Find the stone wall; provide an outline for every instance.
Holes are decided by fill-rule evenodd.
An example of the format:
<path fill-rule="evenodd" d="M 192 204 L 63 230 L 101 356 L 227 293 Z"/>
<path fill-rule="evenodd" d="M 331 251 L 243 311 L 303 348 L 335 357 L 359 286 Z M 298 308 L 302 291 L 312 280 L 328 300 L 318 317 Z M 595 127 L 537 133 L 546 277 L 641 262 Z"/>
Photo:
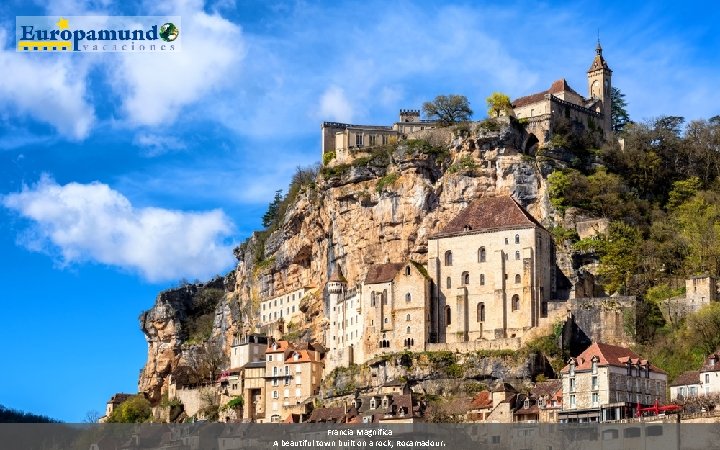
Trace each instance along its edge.
<path fill-rule="evenodd" d="M 462 353 L 485 350 L 518 350 L 521 346 L 521 338 L 515 337 L 517 338 L 503 338 L 491 340 L 472 341 L 466 342 L 444 343 L 430 343 L 426 344 L 427 351 L 459 351 Z"/>

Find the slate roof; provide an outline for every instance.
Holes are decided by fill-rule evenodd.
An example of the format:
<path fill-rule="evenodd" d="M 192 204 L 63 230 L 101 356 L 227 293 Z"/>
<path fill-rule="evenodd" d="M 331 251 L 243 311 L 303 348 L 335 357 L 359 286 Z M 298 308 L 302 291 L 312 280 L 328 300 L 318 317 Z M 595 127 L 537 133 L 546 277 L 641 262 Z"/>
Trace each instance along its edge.
<path fill-rule="evenodd" d="M 592 72 L 599 69 L 605 69 L 612 73 L 612 71 L 609 67 L 607 63 L 604 59 L 602 55 L 602 48 L 599 41 L 596 48 L 596 55 L 591 65 L 587 72 Z"/>
<path fill-rule="evenodd" d="M 484 231 L 524 228 L 543 228 L 538 222 L 509 196 L 500 196 L 498 197 L 483 197 L 473 201 L 454 218 L 437 234 L 430 237 L 432 238 Z"/>
<path fill-rule="evenodd" d="M 700 371 L 689 371 L 681 374 L 669 385 L 672 386 L 683 386 L 696 384 L 700 384 Z"/>
<path fill-rule="evenodd" d="M 598 366 L 606 366 L 627 367 L 627 363 L 638 364 L 645 365 L 648 361 L 641 358 L 638 354 L 627 348 L 619 346 L 596 342 L 589 347 L 576 358 L 575 371 L 590 370 L 592 367 L 591 359 L 594 355 L 599 357 Z M 651 363 L 650 370 L 659 373 L 666 373 Z M 562 373 L 569 373 L 569 364 L 562 369 Z"/>
<path fill-rule="evenodd" d="M 405 265 L 404 263 L 387 263 L 385 264 L 377 264 L 370 266 L 365 279 L 365 284 L 376 284 L 388 282 L 393 280 L 395 276 Z"/>

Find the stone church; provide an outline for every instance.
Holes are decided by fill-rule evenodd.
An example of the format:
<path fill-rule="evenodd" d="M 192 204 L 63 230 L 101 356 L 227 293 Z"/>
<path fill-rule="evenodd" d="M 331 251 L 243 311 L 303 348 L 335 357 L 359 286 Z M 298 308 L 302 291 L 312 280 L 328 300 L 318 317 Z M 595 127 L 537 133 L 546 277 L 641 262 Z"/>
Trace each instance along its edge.
<path fill-rule="evenodd" d="M 565 79 L 556 80 L 547 90 L 518 98 L 512 102 L 513 110 L 516 117 L 527 121 L 527 130 L 535 136 L 541 144 L 549 140 L 553 125 L 562 118 L 567 119 L 589 131 L 602 131 L 604 138 L 608 137 L 612 130 L 611 123 L 611 83 L 612 71 L 603 57 L 601 44 L 598 40 L 595 57 L 587 72 L 588 88 L 588 98 L 584 97 L 569 86 Z"/>
<path fill-rule="evenodd" d="M 451 343 L 519 337 L 540 323 L 540 318 L 547 316 L 547 304 L 555 290 L 554 249 L 551 234 L 509 196 L 480 198 L 472 202 L 438 233 L 428 238 L 428 272 L 433 281 L 432 304 L 436 306 L 431 321 L 431 342 Z"/>

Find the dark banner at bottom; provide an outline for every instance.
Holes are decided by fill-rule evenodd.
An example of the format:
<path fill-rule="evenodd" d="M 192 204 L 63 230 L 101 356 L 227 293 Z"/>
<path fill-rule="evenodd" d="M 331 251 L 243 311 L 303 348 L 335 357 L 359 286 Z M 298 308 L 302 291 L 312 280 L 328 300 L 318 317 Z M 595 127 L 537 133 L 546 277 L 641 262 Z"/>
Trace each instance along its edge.
<path fill-rule="evenodd" d="M 109 424 L 0 424 L 0 448 L 18 450 L 61 450 L 65 449 L 82 450 L 195 450 L 296 449 L 336 448 L 347 449 L 491 449 L 535 449 L 548 450 L 571 449 L 703 449 L 720 447 L 720 428 L 715 424 L 671 424 L 663 423 L 599 424 L 414 424 L 369 426 L 357 425 L 301 424 L 292 425 L 196 423 L 192 424 L 145 424 L 131 425 Z"/>

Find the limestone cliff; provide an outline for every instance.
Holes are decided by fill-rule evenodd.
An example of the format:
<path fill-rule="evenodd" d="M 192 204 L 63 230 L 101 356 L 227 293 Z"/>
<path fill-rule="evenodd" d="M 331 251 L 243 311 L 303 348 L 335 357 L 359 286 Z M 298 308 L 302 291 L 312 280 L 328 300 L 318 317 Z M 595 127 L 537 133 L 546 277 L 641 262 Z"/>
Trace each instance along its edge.
<path fill-rule="evenodd" d="M 331 162 L 321 170 L 315 182 L 302 186 L 286 211 L 279 226 L 269 235 L 257 233 L 236 249 L 238 265 L 224 287 L 227 296 L 216 306 L 212 335 L 220 337 L 227 349 L 234 333 L 254 328 L 260 299 L 280 295 L 302 286 L 319 287 L 318 294 L 304 299 L 301 307 L 306 319 L 294 326 L 310 338 L 321 340 L 324 322 L 322 289 L 336 264 L 341 267 L 349 286 L 361 282 L 369 265 L 410 259 L 426 264 L 427 237 L 438 231 L 475 197 L 502 194 L 511 195 L 542 223 L 552 225 L 553 212 L 547 198 L 544 175 L 552 171 L 552 161 L 546 158 L 540 163 L 534 156 L 534 147 L 528 150 L 528 134 L 515 119 L 501 118 L 463 126 L 418 132 L 394 145 L 382 147 L 359 156 L 350 164 Z M 149 392 L 156 401 L 167 390 L 168 376 L 184 359 L 182 324 L 195 287 L 161 293 L 154 307 L 141 316 L 141 326 L 149 345 L 148 361 L 140 377 L 139 390 Z"/>

